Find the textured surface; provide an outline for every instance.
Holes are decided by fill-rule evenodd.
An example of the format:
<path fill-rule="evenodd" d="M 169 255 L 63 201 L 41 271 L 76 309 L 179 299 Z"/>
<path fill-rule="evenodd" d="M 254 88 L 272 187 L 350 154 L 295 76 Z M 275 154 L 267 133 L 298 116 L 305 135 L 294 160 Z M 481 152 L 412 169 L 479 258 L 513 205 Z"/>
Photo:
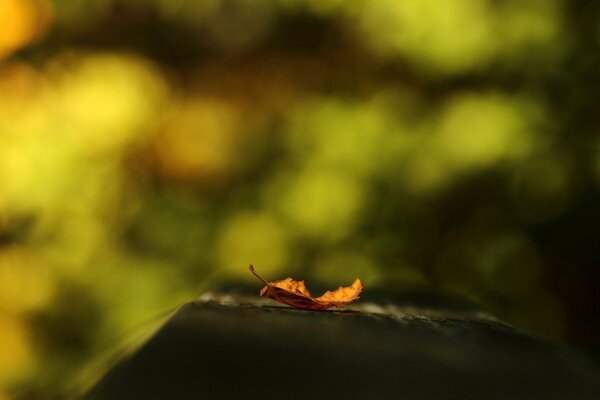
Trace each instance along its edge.
<path fill-rule="evenodd" d="M 89 399 L 114 399 L 287 398 L 519 399 L 600 399 L 599 372 L 580 355 L 519 331 L 476 309 L 455 304 L 431 298 L 420 301 L 373 304 L 363 302 L 342 311 L 313 312 L 296 310 L 264 300 L 236 295 L 208 295 L 182 307 L 144 347 L 110 371 L 88 395 Z"/>

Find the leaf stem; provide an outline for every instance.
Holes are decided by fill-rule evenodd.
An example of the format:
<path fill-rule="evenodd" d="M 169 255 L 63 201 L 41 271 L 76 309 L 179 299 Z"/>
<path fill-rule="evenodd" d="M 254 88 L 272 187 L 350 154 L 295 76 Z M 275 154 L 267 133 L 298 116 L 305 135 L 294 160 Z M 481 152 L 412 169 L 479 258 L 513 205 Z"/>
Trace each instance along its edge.
<path fill-rule="evenodd" d="M 256 272 L 253 265 L 251 264 L 250 263 L 249 268 L 252 274 L 254 275 L 263 282 L 265 283 L 268 288 L 269 292 L 272 293 L 275 298 L 280 302 L 288 305 L 294 308 L 298 308 L 297 307 L 280 297 L 273 288 L 270 283 L 263 278 L 259 275 Z"/>

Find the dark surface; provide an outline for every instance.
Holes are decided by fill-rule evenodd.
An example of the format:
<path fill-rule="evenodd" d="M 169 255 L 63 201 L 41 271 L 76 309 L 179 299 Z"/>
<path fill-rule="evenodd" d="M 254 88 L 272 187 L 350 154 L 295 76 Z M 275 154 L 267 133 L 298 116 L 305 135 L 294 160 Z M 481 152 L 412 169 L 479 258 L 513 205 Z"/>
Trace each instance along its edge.
<path fill-rule="evenodd" d="M 296 310 L 254 297 L 209 295 L 181 307 L 159 332 L 136 353 L 109 372 L 88 395 L 87 399 L 200 399 L 289 398 L 377 399 L 600 399 L 599 372 L 582 356 L 517 330 L 480 311 L 461 306 L 427 307 L 420 301 L 379 305 L 364 302 L 343 311 L 316 312 Z"/>

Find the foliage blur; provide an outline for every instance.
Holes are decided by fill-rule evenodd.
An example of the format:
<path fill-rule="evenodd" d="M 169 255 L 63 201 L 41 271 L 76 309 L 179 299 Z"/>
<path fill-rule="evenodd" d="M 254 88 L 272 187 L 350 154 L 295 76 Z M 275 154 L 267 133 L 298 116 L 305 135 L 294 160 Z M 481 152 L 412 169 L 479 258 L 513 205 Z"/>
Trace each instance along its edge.
<path fill-rule="evenodd" d="M 596 95 L 600 85 L 600 6 L 562 0 L 345 1 L 337 0 L 201 0 L 0 0 L 0 399 L 57 397 L 98 377 L 93 366 L 108 348 L 145 322 L 222 281 L 252 278 L 246 267 L 251 261 L 270 280 L 290 276 L 333 286 L 361 277 L 367 287 L 391 290 L 412 285 L 425 285 L 466 295 L 515 325 L 598 352 L 600 344 L 598 313 L 600 142 Z"/>

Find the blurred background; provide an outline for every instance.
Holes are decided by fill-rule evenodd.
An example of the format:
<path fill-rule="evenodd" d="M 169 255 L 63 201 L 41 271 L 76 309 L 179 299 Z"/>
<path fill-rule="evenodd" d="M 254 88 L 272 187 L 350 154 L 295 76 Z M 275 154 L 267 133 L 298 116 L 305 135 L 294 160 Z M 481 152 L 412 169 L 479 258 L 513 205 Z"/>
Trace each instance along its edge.
<path fill-rule="evenodd" d="M 251 261 L 266 279 L 296 278 L 334 288 L 360 277 L 367 288 L 394 291 L 415 285 L 463 294 L 514 325 L 579 348 L 597 358 L 600 353 L 600 116 L 597 99 L 600 88 L 600 4 L 559 0 L 348 1 L 336 0 L 0 0 L 0 400 L 62 398 L 96 380 L 112 348 L 167 311 L 223 282 L 246 280 L 261 288 L 246 268 Z"/>

